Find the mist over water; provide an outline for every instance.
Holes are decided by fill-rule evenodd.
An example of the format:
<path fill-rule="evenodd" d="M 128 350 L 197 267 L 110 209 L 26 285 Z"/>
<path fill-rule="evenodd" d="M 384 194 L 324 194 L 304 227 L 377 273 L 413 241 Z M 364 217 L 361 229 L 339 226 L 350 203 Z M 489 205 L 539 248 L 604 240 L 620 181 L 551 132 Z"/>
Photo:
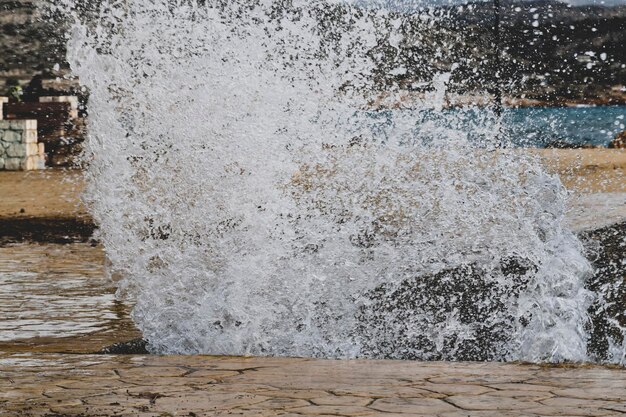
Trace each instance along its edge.
<path fill-rule="evenodd" d="M 135 301 L 133 318 L 154 351 L 161 353 L 441 359 L 476 359 L 541 361 L 592 360 L 587 353 L 590 321 L 586 312 L 597 296 L 584 288 L 591 268 L 576 237 L 562 225 L 567 195 L 558 178 L 545 172 L 534 158 L 499 147 L 511 140 L 499 133 L 498 120 L 484 108 L 470 125 L 455 122 L 455 113 L 447 112 L 415 124 L 420 110 L 441 109 L 448 74 L 436 74 L 428 98 L 412 112 L 388 109 L 383 123 L 371 114 L 371 102 L 380 93 L 374 86 L 373 55 L 380 40 L 401 39 L 402 16 L 382 9 L 365 9 L 336 2 L 204 2 L 156 0 L 106 1 L 90 11 L 69 1 L 56 6 L 75 17 L 67 53 L 74 72 L 90 90 L 87 200 L 100 229 L 112 277 L 119 281 L 119 295 Z M 612 361 L 621 361 L 621 346 L 612 347 Z"/>

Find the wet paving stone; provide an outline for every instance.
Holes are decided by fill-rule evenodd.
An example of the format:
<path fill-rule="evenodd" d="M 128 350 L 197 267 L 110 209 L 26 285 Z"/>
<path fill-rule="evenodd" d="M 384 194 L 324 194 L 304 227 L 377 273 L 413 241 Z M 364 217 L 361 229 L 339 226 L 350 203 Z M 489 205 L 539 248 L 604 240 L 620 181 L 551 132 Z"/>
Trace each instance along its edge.
<path fill-rule="evenodd" d="M 197 356 L 149 356 L 30 353 L 0 353 L 0 415 L 5 416 L 148 416 L 211 416 L 228 415 L 261 416 L 297 415 L 372 416 L 615 416 L 626 414 L 626 399 L 623 394 L 626 383 L 626 373 L 623 369 L 583 366 L 566 368 L 504 363 L 435 363 L 361 360 L 349 361 L 291 358 L 252 358 Z M 585 389 L 575 388 L 576 381 L 585 381 Z M 541 385 L 519 381 L 543 380 Z M 448 376 L 442 383 L 442 372 Z"/>
<path fill-rule="evenodd" d="M 14 244 L 0 247 L 0 351 L 45 351 L 83 353 L 91 353 L 121 340 L 127 340 L 140 336 L 129 316 L 129 307 L 115 299 L 115 286 L 104 274 L 104 255 L 101 247 L 83 243 L 61 245 L 57 244 Z"/>

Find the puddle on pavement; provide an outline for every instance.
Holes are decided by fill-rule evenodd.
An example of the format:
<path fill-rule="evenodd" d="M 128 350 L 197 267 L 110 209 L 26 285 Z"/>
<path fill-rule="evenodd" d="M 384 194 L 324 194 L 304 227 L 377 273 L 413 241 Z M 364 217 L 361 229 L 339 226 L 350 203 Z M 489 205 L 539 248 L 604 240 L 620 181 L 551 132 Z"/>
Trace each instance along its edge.
<path fill-rule="evenodd" d="M 114 343 L 140 337 L 129 316 L 130 308 L 114 298 L 115 286 L 105 277 L 103 270 L 104 255 L 101 247 L 82 244 L 20 244 L 0 247 L 0 351 L 10 352 L 21 351 L 68 352 L 77 353 L 94 352 Z"/>

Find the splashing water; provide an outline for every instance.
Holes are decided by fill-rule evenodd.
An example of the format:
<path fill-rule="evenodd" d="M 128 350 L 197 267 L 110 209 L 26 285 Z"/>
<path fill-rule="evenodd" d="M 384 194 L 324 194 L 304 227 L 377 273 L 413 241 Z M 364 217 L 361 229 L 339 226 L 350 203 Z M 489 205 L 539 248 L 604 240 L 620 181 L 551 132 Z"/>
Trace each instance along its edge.
<path fill-rule="evenodd" d="M 125 1 L 103 0 L 97 9 L 82 10 L 70 2 L 58 5 L 75 18 L 68 48 L 72 69 L 90 90 L 90 135 L 85 156 L 89 161 L 87 199 L 98 224 L 113 276 L 120 277 L 119 294 L 135 300 L 134 319 L 155 352 L 344 357 L 523 360 L 538 361 L 587 360 L 588 309 L 595 297 L 583 284 L 591 269 L 575 236 L 563 226 L 566 192 L 556 177 L 547 174 L 533 157 L 499 148 L 498 121 L 486 110 L 479 111 L 470 129 L 440 108 L 449 73 L 435 74 L 430 95 L 410 109 L 391 109 L 384 104 L 402 100 L 398 88 L 389 88 L 382 99 L 375 62 L 382 39 L 391 44 L 402 41 L 403 15 L 381 8 L 366 8 L 339 2 L 247 2 L 148 0 Z M 434 17 L 424 15 L 425 29 Z M 423 109 L 436 108 L 426 119 Z"/>

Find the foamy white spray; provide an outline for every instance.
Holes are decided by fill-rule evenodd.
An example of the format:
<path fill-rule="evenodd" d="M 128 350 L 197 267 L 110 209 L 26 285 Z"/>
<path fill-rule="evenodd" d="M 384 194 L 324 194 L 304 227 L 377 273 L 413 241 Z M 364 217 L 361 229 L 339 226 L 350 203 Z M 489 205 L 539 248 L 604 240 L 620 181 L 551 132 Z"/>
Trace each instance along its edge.
<path fill-rule="evenodd" d="M 342 357 L 407 357 L 405 350 L 382 351 L 394 329 L 373 332 L 358 314 L 371 303 L 371 292 L 383 284 L 395 289 L 404 281 L 468 265 L 479 266 L 491 284 L 507 288 L 507 277 L 497 271 L 506 259 L 522 259 L 533 267 L 524 275 L 524 288 L 489 319 L 495 324 L 504 323 L 512 330 L 495 358 L 506 360 L 587 360 L 587 309 L 594 297 L 582 285 L 590 269 L 578 240 L 562 225 L 566 193 L 558 179 L 544 172 L 536 160 L 517 152 L 497 149 L 497 121 L 487 112 L 469 129 L 441 111 L 424 119 L 421 107 L 441 102 L 448 75 L 438 74 L 433 97 L 410 110 L 370 111 L 376 92 L 372 56 L 381 39 L 400 38 L 403 16 L 385 11 L 314 1 L 273 2 L 266 0 L 250 2 L 147 0 L 123 1 L 105 0 L 88 13 L 69 1 L 60 6 L 76 19 L 67 51 L 73 70 L 90 90 L 87 200 L 99 227 L 113 276 L 119 278 L 120 295 L 135 300 L 133 318 L 155 352 Z M 424 310 L 403 326 L 440 349 L 447 337 L 459 341 L 476 338 L 475 324 L 461 321 L 456 310 L 435 317 Z M 413 357 L 431 358 L 434 353 L 413 349 Z M 389 101 L 400 94 L 392 88 L 384 93 Z M 454 346 L 445 357 L 455 359 Z M 364 343 L 365 333 L 377 336 Z"/>

